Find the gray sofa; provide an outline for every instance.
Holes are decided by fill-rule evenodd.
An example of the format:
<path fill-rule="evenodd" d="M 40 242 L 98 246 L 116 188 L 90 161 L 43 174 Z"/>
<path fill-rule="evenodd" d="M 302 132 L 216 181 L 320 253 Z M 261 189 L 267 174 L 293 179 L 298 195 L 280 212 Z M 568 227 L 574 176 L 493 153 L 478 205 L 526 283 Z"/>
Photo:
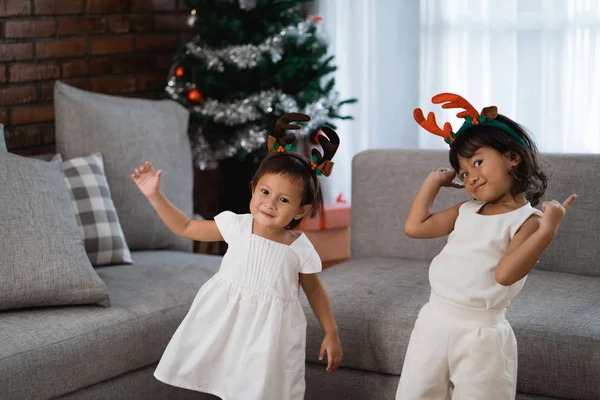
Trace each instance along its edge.
<path fill-rule="evenodd" d="M 320 334 L 317 322 L 306 307 L 309 324 L 308 332 L 307 399 L 315 400 L 336 399 L 376 400 L 393 399 L 401 371 L 410 333 L 420 307 L 427 302 L 429 294 L 428 264 L 445 243 L 446 239 L 426 240 L 409 239 L 404 232 L 404 222 L 414 195 L 428 173 L 438 167 L 449 165 L 446 151 L 395 151 L 368 151 L 357 155 L 353 160 L 352 189 L 352 261 L 323 271 L 321 277 L 328 292 L 339 327 L 345 356 L 341 369 L 332 374 L 322 374 L 322 367 L 313 363 L 319 344 Z M 523 290 L 516 298 L 506 314 L 517 336 L 519 352 L 518 399 L 600 399 L 600 257 L 599 242 L 600 212 L 597 206 L 600 193 L 600 155 L 545 155 L 546 169 L 553 174 L 545 198 L 563 200 L 573 191 L 580 195 L 568 212 L 554 241 L 527 280 Z M 437 210 L 467 199 L 464 190 L 443 189 L 434 205 Z"/>
<path fill-rule="evenodd" d="M 192 242 L 172 235 L 128 176 L 134 167 L 148 159 L 165 169 L 164 193 L 187 214 L 191 216 L 193 182 L 192 157 L 187 134 L 188 111 L 175 102 L 130 99 L 87 92 L 56 82 L 54 97 L 56 116 L 56 147 L 63 159 L 52 160 L 52 155 L 36 160 L 7 153 L 0 135 L 0 400 L 48 399 L 149 399 L 182 398 L 207 399 L 211 397 L 167 386 L 153 378 L 152 373 L 169 339 L 187 311 L 199 287 L 216 272 L 221 258 L 191 253 Z M 97 151 L 102 154 L 103 166 L 83 164 L 84 158 Z M 65 170 L 65 166 L 73 161 L 82 168 Z M 127 240 L 127 252 L 120 247 L 123 233 Z M 100 252 L 111 257 L 93 257 Z M 118 210 L 118 218 L 109 212 Z"/>
<path fill-rule="evenodd" d="M 187 311 L 199 286 L 217 270 L 221 258 L 176 251 L 132 251 L 135 264 L 111 266 L 96 268 L 97 273 L 108 286 L 111 303 L 109 308 L 94 306 L 55 307 L 8 311 L 0 313 L 0 385 L 0 398 L 4 400 L 48 399 L 212 399 L 212 397 L 170 387 L 155 380 L 151 374 L 169 339 Z"/>
<path fill-rule="evenodd" d="M 215 399 L 209 396 L 167 386 L 154 379 L 152 373 L 169 339 L 186 313 L 199 287 L 217 271 L 221 258 L 171 250 L 131 251 L 134 264 L 97 267 L 95 271 L 109 289 L 111 307 L 89 305 L 18 309 L 0 312 L 0 400 L 48 399 Z M 434 167 L 447 164 L 445 152 L 371 151 L 356 155 L 353 165 L 352 261 L 325 270 L 321 276 L 329 294 L 340 331 L 345 357 L 342 368 L 331 374 L 325 373 L 323 364 L 316 361 L 322 333 L 305 300 L 304 304 L 309 323 L 307 350 L 307 399 L 393 399 L 409 335 L 418 311 L 428 298 L 427 268 L 429 261 L 443 244 L 443 240 L 429 241 L 410 240 L 404 235 L 403 224 L 412 196 L 425 175 Z M 600 399 L 600 268 L 597 261 L 599 214 L 593 206 L 600 187 L 596 173 L 600 167 L 600 156 L 548 156 L 554 170 L 549 196 L 562 198 L 574 190 L 580 195 L 561 228 L 561 232 L 530 278 L 508 314 L 519 341 L 519 399 L 561 398 L 582 399 Z M 444 207 L 462 198 L 461 192 L 448 190 L 441 194 L 438 206 Z"/>

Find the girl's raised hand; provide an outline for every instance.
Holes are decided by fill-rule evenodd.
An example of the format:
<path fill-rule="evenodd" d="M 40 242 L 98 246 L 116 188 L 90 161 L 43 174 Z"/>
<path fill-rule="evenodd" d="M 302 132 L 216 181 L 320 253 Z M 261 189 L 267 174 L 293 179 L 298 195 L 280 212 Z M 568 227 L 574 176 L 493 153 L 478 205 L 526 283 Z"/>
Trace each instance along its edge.
<path fill-rule="evenodd" d="M 159 193 L 160 191 L 160 182 L 162 170 L 155 172 L 153 167 L 151 163 L 147 161 L 144 165 L 140 165 L 139 167 L 135 168 L 134 172 L 131 176 L 133 180 L 144 195 L 149 198 Z"/>
<path fill-rule="evenodd" d="M 326 370 L 327 372 L 331 372 L 338 368 L 340 365 L 343 357 L 342 352 L 341 344 L 339 339 L 339 335 L 335 334 L 326 334 L 323 340 L 320 351 L 319 360 L 323 360 L 325 353 L 327 354 L 327 358 L 328 364 Z"/>
<path fill-rule="evenodd" d="M 441 186 L 446 187 L 460 188 L 464 188 L 464 184 L 453 181 L 456 176 L 456 172 L 454 169 L 444 168 L 439 168 L 430 174 L 431 179 L 432 179 Z"/>
<path fill-rule="evenodd" d="M 577 195 L 572 193 L 562 204 L 555 200 L 543 202 L 541 208 L 544 215 L 543 215 L 540 226 L 540 229 L 546 229 L 554 234 L 556 232 L 568 209 L 572 202 L 576 199 Z"/>

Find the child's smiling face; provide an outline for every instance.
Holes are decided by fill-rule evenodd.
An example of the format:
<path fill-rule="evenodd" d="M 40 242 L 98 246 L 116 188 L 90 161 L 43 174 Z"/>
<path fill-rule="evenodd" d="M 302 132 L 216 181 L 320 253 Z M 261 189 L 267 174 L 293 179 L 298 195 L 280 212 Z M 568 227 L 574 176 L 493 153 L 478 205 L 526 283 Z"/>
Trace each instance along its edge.
<path fill-rule="evenodd" d="M 254 188 L 250 205 L 250 211 L 256 223 L 265 228 L 270 229 L 283 229 L 294 219 L 298 219 L 306 215 L 311 206 L 301 206 L 303 194 L 303 187 L 301 179 L 294 180 L 290 179 L 289 175 L 281 174 L 268 174 L 262 176 Z"/>
<path fill-rule="evenodd" d="M 489 147 L 482 147 L 477 150 L 473 156 L 469 158 L 465 158 L 459 155 L 459 163 L 460 167 L 458 173 L 459 179 L 464 182 L 465 188 L 471 197 L 477 200 L 488 202 L 494 202 L 511 193 L 513 182 L 513 178 L 510 173 L 510 170 L 519 163 L 518 156 L 516 157 L 511 153 L 503 154 L 496 150 Z"/>

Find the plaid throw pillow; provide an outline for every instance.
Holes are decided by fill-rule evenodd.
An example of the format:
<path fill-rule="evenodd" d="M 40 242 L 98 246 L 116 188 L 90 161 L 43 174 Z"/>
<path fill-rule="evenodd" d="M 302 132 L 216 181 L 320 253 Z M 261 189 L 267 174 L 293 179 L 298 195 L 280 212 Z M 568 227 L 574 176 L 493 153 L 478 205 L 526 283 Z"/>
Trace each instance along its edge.
<path fill-rule="evenodd" d="M 89 156 L 74 158 L 63 162 L 62 167 L 66 184 L 71 192 L 72 203 L 76 214 L 80 233 L 85 245 L 86 252 L 91 262 L 95 266 L 114 264 L 133 263 L 110 193 L 109 187 L 105 176 L 103 160 L 101 153 L 94 153 Z"/>

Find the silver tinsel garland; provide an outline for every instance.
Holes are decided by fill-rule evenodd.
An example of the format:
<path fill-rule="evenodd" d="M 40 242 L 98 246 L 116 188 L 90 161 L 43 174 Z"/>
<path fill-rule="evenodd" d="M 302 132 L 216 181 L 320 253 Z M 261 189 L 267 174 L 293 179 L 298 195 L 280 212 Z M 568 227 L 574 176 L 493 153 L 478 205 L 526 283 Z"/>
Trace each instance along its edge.
<path fill-rule="evenodd" d="M 213 69 L 223 73 L 225 63 L 229 63 L 233 64 L 240 69 L 247 69 L 256 67 L 263 56 L 266 52 L 269 58 L 275 63 L 281 59 L 283 54 L 283 42 L 286 37 L 296 38 L 299 44 L 301 44 L 314 35 L 308 31 L 315 25 L 317 28 L 317 46 L 321 46 L 326 45 L 327 41 L 324 35 L 316 22 L 309 20 L 302 22 L 295 26 L 290 26 L 285 28 L 275 35 L 267 39 L 262 43 L 258 45 L 249 45 L 231 46 L 215 50 L 216 49 L 204 48 L 194 41 L 185 44 L 187 48 L 186 52 L 200 58 L 204 59 L 209 70 Z"/>
<path fill-rule="evenodd" d="M 338 92 L 332 92 L 332 96 L 322 98 L 300 109 L 294 98 L 277 90 L 270 90 L 255 94 L 243 100 L 235 101 L 231 103 L 223 103 L 213 100 L 208 100 L 202 104 L 191 107 L 190 110 L 205 116 L 212 117 L 214 121 L 229 126 L 248 123 L 259 120 L 262 116 L 258 109 L 265 113 L 270 113 L 276 110 L 285 110 L 285 112 L 303 112 L 312 118 L 303 128 L 299 135 L 305 135 L 315 130 L 324 124 L 329 118 L 329 109 L 338 103 Z M 211 169 L 216 167 L 218 161 L 235 156 L 240 151 L 248 153 L 257 149 L 266 144 L 266 138 L 269 131 L 256 125 L 249 125 L 237 131 L 227 139 L 219 140 L 211 144 L 205 139 L 201 127 L 194 127 L 190 133 L 194 158 L 200 169 Z M 192 88 L 193 84 L 178 84 L 173 77 L 166 90 L 174 100 L 185 101 L 187 92 Z"/>
<path fill-rule="evenodd" d="M 255 8 L 257 4 L 257 0 L 239 0 L 239 5 L 241 10 L 246 10 L 244 11 L 250 10 Z"/>
<path fill-rule="evenodd" d="M 211 118 L 217 123 L 221 123 L 228 126 L 243 124 L 260 119 L 263 114 L 272 112 L 276 109 L 291 110 L 299 110 L 297 103 L 293 97 L 278 90 L 273 89 L 252 95 L 247 98 L 229 103 L 224 103 L 210 99 L 199 105 L 191 106 L 190 111 Z M 307 106 L 303 112 L 311 116 L 312 120 L 326 120 L 328 113 L 328 109 L 337 103 L 338 98 L 336 93 L 330 98 L 322 98 L 312 104 Z M 195 86 L 191 84 L 178 84 L 175 78 L 172 77 L 166 90 L 176 100 L 185 100 L 187 92 Z M 310 121 L 306 130 L 312 130 L 321 123 Z"/>
<path fill-rule="evenodd" d="M 226 141 L 222 140 L 212 146 L 208 143 L 203 134 L 201 126 L 198 126 L 190 133 L 192 138 L 191 143 L 193 157 L 199 169 L 203 170 L 216 168 L 218 165 L 218 161 L 233 157 L 241 150 L 248 153 L 266 145 L 266 140 L 268 131 L 257 126 L 250 126 L 236 132 L 231 139 L 231 141 Z"/>

